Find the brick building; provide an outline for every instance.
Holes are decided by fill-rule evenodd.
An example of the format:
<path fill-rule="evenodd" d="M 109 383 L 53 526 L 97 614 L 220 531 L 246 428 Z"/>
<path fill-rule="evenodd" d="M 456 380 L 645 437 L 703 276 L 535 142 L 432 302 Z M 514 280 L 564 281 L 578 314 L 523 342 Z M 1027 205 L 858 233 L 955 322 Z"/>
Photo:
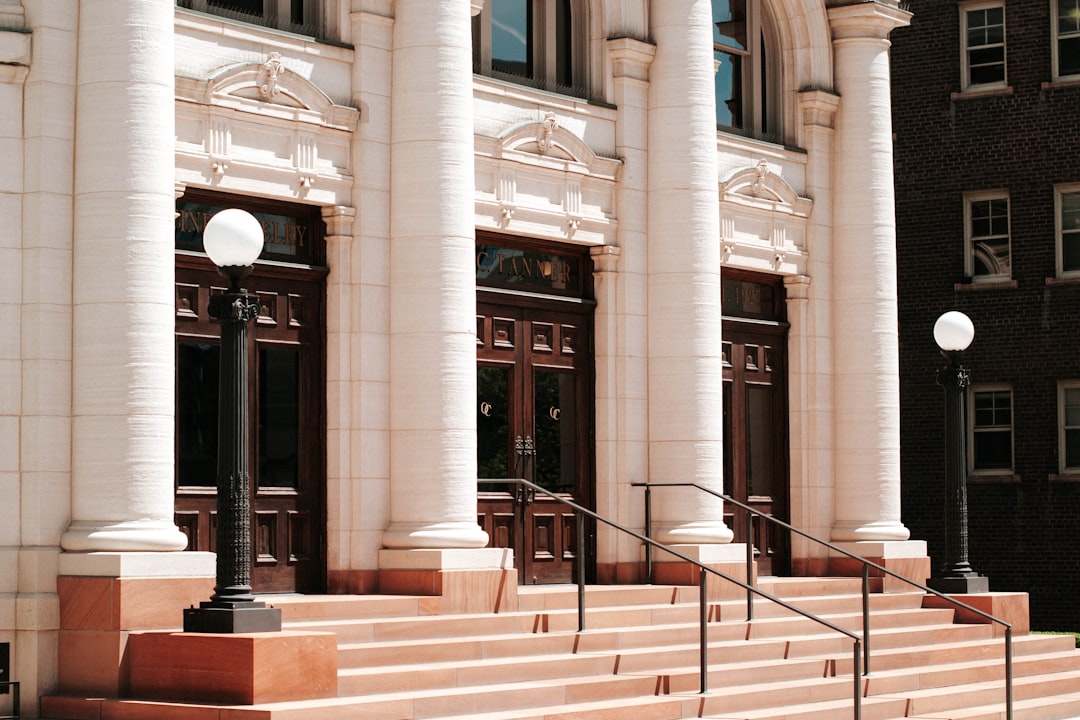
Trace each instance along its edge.
<path fill-rule="evenodd" d="M 915 536 L 927 539 L 934 562 L 944 560 L 944 392 L 935 383 L 936 370 L 943 365 L 931 332 L 937 316 L 948 310 L 961 310 L 974 321 L 975 339 L 963 358 L 971 373 L 967 417 L 970 562 L 975 569 L 989 577 L 991 590 L 1030 592 L 1033 628 L 1072 629 L 1080 628 L 1080 612 L 1074 600 L 1080 588 L 1080 572 L 1074 544 L 1080 532 L 1080 456 L 1077 452 L 1076 414 L 1080 395 L 1080 272 L 1075 234 L 1080 227 L 1080 4 L 1075 0 L 1013 0 L 973 3 L 910 0 L 913 22 L 892 35 L 900 340 L 903 520 Z"/>

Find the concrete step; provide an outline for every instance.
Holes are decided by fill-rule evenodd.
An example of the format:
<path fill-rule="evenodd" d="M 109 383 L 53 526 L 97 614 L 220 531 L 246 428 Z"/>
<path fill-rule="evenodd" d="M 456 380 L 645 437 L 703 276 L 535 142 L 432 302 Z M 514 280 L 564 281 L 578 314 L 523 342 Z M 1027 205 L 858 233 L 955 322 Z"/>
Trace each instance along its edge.
<path fill-rule="evenodd" d="M 706 627 L 709 646 L 708 694 L 700 695 L 698 589 L 666 586 L 591 586 L 586 594 L 586 632 L 577 632 L 576 586 L 519 587 L 520 610 L 495 614 L 441 615 L 438 599 L 382 596 L 318 598 L 279 596 L 269 600 L 282 610 L 287 629 L 331 630 L 339 637 L 339 698 L 234 708 L 110 699 L 47 699 L 41 707 L 66 720 L 462 720 L 679 720 L 702 717 L 717 720 L 847 720 L 853 713 L 852 639 L 814 621 L 760 600 L 755 603 L 753 621 L 745 621 L 745 600 L 710 601 Z M 952 609 L 924 609 L 920 593 L 878 593 L 871 595 L 871 674 L 861 679 L 863 720 L 918 718 L 940 720 L 1004 720 L 1004 643 L 987 624 L 957 624 Z M 1069 636 L 1015 636 L 1014 641 L 1016 720 L 1053 720 L 1080 717 L 1080 655 Z M 765 578 L 762 587 L 859 635 L 862 631 L 860 579 Z"/>

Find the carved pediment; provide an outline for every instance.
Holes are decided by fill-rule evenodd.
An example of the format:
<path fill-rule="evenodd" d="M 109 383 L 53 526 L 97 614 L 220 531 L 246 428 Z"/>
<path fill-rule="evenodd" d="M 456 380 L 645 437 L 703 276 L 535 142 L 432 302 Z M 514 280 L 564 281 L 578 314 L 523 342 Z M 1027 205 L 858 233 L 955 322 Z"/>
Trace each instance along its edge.
<path fill-rule="evenodd" d="M 271 52 L 264 61 L 243 63 L 222 68 L 206 79 L 177 78 L 177 94 L 179 98 L 205 105 L 228 107 L 254 112 L 277 114 L 326 126 L 354 130 L 360 116 L 356 109 L 337 105 L 315 84 L 287 67 L 287 62 L 278 52 Z"/>
<path fill-rule="evenodd" d="M 799 217 L 808 217 L 812 206 L 812 200 L 800 196 L 790 184 L 780 176 L 770 170 L 767 160 L 762 159 L 753 167 L 742 168 L 735 171 L 719 184 L 721 202 L 730 202 L 757 207 L 773 211 L 783 211 Z"/>
<path fill-rule="evenodd" d="M 516 154 L 534 155 L 539 159 L 548 159 L 570 164 L 579 165 L 583 171 L 592 174 L 613 175 L 618 162 L 598 155 L 579 137 L 559 123 L 556 114 L 548 111 L 542 120 L 525 122 L 511 126 L 496 136 L 498 143 L 497 154 L 503 157 L 510 157 Z"/>

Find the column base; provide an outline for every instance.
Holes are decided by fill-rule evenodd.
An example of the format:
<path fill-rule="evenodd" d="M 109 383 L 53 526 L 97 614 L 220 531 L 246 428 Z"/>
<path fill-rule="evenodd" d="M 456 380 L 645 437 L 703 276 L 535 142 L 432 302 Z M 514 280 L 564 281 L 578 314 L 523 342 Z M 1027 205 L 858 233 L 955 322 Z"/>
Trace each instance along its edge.
<path fill-rule="evenodd" d="M 75 553 L 61 552 L 58 557 L 57 591 L 60 617 L 57 645 L 57 685 L 61 692 L 119 698 L 126 690 L 125 644 L 131 631 L 181 627 L 183 609 L 211 596 L 215 580 L 215 556 L 211 553 L 189 552 Z"/>
<path fill-rule="evenodd" d="M 512 550 L 502 548 L 480 548 L 475 549 L 422 549 L 410 550 L 382 549 L 379 554 L 379 589 L 382 594 L 409 594 L 441 597 L 443 613 L 484 613 L 517 610 L 517 572 L 514 567 Z"/>
<path fill-rule="evenodd" d="M 756 563 L 752 563 L 748 574 L 746 558 L 746 544 L 730 544 L 670 545 L 671 549 L 687 557 L 743 582 L 756 582 Z M 697 566 L 661 550 L 654 550 L 652 569 L 652 581 L 656 584 L 685 585 L 699 585 L 699 571 Z M 746 590 L 742 587 L 710 573 L 707 577 L 706 583 L 708 598 L 712 600 L 745 598 Z"/>
<path fill-rule="evenodd" d="M 83 522 L 73 523 L 61 537 L 60 545 L 65 551 L 74 552 L 170 552 L 183 551 L 189 542 L 187 536 L 172 522 L 133 521 L 117 523 L 104 523 Z"/>
<path fill-rule="evenodd" d="M 931 561 L 927 553 L 925 541 L 910 540 L 906 541 L 867 541 L 834 543 L 843 549 L 884 567 L 889 570 L 918 583 L 925 584 L 931 572 Z M 828 568 L 829 574 L 837 576 L 862 576 L 862 563 L 846 556 L 833 555 L 829 559 Z M 911 584 L 871 568 L 870 576 L 876 584 L 880 584 L 880 592 L 910 592 L 915 589 Z"/>

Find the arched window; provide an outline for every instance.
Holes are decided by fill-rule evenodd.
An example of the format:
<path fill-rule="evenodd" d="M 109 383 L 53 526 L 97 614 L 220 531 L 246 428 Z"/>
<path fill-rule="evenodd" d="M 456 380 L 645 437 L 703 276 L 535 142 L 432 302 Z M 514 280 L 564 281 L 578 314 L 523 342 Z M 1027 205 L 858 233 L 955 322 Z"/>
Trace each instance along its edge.
<path fill-rule="evenodd" d="M 586 22 L 584 16 L 584 0 L 487 0 L 481 13 L 473 19 L 473 47 L 474 69 L 476 73 L 571 95 L 586 96 L 585 59 Z"/>
<path fill-rule="evenodd" d="M 766 5 L 758 0 L 712 0 L 714 57 L 718 64 L 715 81 L 718 127 L 758 138 L 777 141 L 782 140 L 780 105 L 781 69 L 779 46 L 771 16 Z"/>

